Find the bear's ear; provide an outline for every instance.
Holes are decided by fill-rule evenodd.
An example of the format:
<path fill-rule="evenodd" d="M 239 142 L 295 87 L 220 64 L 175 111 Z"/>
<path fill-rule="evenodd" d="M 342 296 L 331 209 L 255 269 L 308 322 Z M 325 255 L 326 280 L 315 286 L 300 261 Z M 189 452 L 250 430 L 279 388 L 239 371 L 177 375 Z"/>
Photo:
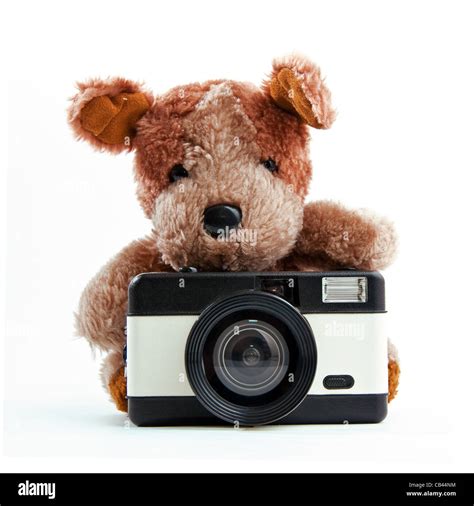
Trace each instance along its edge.
<path fill-rule="evenodd" d="M 153 96 L 148 92 L 143 90 L 139 84 L 122 78 L 110 78 L 105 80 L 92 79 L 86 82 L 77 84 L 78 92 L 71 100 L 71 104 L 68 110 L 68 117 L 70 124 L 78 138 L 89 141 L 93 146 L 101 150 L 105 150 L 115 153 L 132 149 L 133 139 L 137 122 L 153 104 Z"/>
<path fill-rule="evenodd" d="M 320 71 L 317 66 L 302 56 L 292 55 L 281 59 L 274 60 L 272 72 L 269 79 L 263 83 L 264 91 L 270 95 L 273 100 L 278 106 L 291 113 L 298 116 L 303 122 L 315 128 L 326 129 L 331 126 L 335 118 L 335 112 L 331 106 L 331 95 L 320 75 Z"/>

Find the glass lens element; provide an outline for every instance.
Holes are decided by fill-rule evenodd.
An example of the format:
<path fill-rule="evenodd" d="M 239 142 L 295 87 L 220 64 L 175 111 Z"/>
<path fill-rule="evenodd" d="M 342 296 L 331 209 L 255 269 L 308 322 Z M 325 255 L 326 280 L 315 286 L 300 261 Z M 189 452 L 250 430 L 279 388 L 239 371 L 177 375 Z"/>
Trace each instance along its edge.
<path fill-rule="evenodd" d="M 267 322 L 260 320 L 241 320 L 228 327 L 220 334 L 215 345 L 213 356 L 213 363 L 216 373 L 220 380 L 227 388 L 240 395 L 251 396 L 261 395 L 275 388 L 287 374 L 289 360 L 289 351 L 285 339 L 277 329 Z"/>

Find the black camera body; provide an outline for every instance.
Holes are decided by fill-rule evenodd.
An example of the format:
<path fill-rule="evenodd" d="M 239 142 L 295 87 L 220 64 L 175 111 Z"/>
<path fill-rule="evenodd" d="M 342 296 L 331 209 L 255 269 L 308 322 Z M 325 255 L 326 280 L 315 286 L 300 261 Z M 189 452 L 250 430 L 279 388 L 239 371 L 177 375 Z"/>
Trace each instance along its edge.
<path fill-rule="evenodd" d="M 140 426 L 232 424 L 236 426 L 250 426 L 266 424 L 373 423 L 383 421 L 387 412 L 387 340 L 384 329 L 385 311 L 384 280 L 380 273 L 349 270 L 332 272 L 186 273 L 145 273 L 134 278 L 130 284 L 127 323 L 127 388 L 129 415 L 132 422 Z"/>

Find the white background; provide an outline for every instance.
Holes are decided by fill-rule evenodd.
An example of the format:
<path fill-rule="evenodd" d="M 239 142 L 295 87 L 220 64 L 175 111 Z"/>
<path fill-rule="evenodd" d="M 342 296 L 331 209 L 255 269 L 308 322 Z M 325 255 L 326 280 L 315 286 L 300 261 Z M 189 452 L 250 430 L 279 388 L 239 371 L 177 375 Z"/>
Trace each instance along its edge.
<path fill-rule="evenodd" d="M 6 324 L 3 352 L 4 420 L 2 470 L 35 471 L 390 471 L 474 471 L 473 466 L 473 291 L 472 260 L 474 75 L 471 56 L 474 45 L 472 4 L 467 2 L 367 1 L 186 2 L 98 2 L 11 2 L 2 10 L 3 34 L 2 122 L 8 120 L 2 140 L 2 159 L 8 150 L 4 184 L 7 212 L 2 268 Z M 399 259 L 385 272 L 392 338 L 399 347 L 402 364 L 400 393 L 383 424 L 364 426 L 269 427 L 249 430 L 198 428 L 127 428 L 125 417 L 109 403 L 98 381 L 98 365 L 85 342 L 73 337 L 72 314 L 85 283 L 114 252 L 150 229 L 134 196 L 131 154 L 113 157 L 74 141 L 66 123 L 66 99 L 74 93 L 74 82 L 92 76 L 122 75 L 144 81 L 157 93 L 187 82 L 221 77 L 258 82 L 270 71 L 272 58 L 298 50 L 321 65 L 339 115 L 331 131 L 312 131 L 314 171 L 311 199 L 336 199 L 351 207 L 369 207 L 395 221 L 401 239 Z"/>

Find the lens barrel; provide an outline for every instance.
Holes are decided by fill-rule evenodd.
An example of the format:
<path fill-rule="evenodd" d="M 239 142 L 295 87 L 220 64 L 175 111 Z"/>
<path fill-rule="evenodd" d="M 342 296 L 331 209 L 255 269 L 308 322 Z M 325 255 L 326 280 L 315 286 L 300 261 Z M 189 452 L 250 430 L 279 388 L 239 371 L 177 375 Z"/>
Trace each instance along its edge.
<path fill-rule="evenodd" d="M 296 408 L 304 399 L 313 381 L 316 370 L 317 356 L 316 343 L 310 326 L 300 312 L 284 299 L 266 292 L 250 291 L 237 293 L 214 303 L 205 309 L 192 328 L 187 343 L 185 354 L 187 376 L 198 400 L 211 413 L 227 422 L 246 426 L 272 423 L 284 417 Z"/>

